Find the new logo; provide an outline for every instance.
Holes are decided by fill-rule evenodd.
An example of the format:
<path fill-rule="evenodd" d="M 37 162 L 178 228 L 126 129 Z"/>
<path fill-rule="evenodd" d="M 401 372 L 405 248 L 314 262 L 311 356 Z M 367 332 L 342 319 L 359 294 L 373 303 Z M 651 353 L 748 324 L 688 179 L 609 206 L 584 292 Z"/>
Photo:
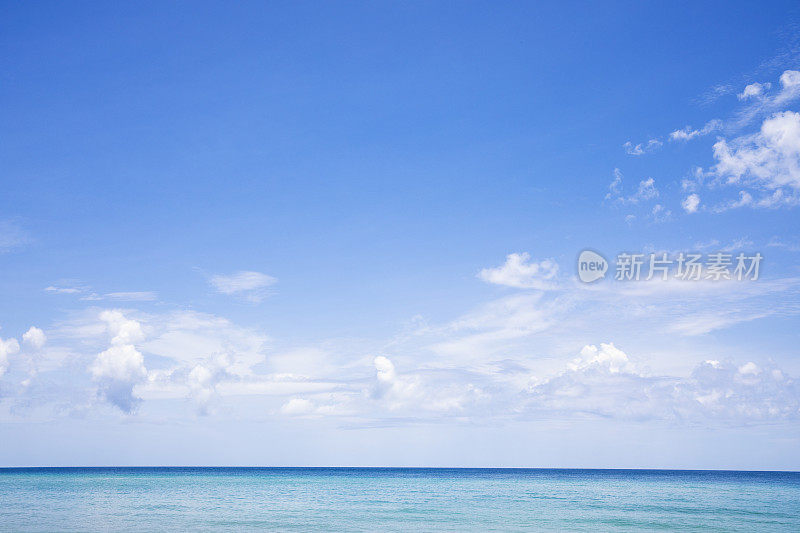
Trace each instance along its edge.
<path fill-rule="evenodd" d="M 608 263 L 604 257 L 593 251 L 589 250 L 583 250 L 578 257 L 578 276 L 581 281 L 586 283 L 590 283 L 604 277 L 608 269 Z"/>

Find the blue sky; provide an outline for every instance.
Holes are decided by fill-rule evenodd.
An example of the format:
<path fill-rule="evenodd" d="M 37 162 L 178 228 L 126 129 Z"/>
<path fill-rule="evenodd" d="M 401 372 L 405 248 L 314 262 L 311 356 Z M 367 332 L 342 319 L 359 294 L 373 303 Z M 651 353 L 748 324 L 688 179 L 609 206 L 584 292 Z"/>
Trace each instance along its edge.
<path fill-rule="evenodd" d="M 3 2 L 0 20 L 0 273 L 0 463 L 8 465 L 73 464 L 156 464 L 576 466 L 798 469 L 800 402 L 798 343 L 800 224 L 800 12 L 792 2 L 647 5 L 643 3 L 187 3 L 120 5 Z M 756 281 L 690 282 L 577 282 L 575 259 L 587 247 L 612 260 L 619 252 L 763 254 L 760 277 Z"/>

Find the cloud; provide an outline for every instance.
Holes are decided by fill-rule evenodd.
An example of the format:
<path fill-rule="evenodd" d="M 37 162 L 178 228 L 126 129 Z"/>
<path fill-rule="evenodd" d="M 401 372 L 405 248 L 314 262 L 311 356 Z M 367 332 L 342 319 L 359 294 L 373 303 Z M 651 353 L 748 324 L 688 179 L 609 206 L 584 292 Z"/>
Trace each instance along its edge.
<path fill-rule="evenodd" d="M 770 312 L 749 313 L 745 313 L 725 311 L 719 311 L 711 313 L 690 314 L 677 320 L 668 326 L 668 330 L 682 335 L 689 336 L 703 335 L 718 330 L 728 328 L 733 325 L 759 319 L 769 316 Z"/>
<path fill-rule="evenodd" d="M 16 354 L 20 349 L 18 341 L 13 338 L 2 340 L 4 339 L 0 338 L 0 377 L 2 377 L 7 371 L 9 364 L 8 356 L 11 355 Z"/>
<path fill-rule="evenodd" d="M 106 324 L 107 330 L 112 337 L 110 342 L 116 345 L 137 343 L 144 340 L 144 334 L 140 322 L 125 317 L 122 311 L 118 310 L 105 310 L 99 313 L 99 319 Z"/>
<path fill-rule="evenodd" d="M 584 347 L 579 358 L 567 365 L 567 369 L 552 377 L 533 383 L 527 391 L 526 413 L 537 416 L 593 416 L 605 418 L 642 420 L 653 419 L 694 422 L 702 420 L 738 424 L 783 420 L 797 420 L 800 416 L 800 384 L 773 365 L 763 368 L 751 361 L 738 365 L 712 360 L 697 365 L 688 377 L 650 375 L 633 363 L 626 353 L 609 343 Z"/>
<path fill-rule="evenodd" d="M 638 188 L 637 193 L 628 199 L 629 202 L 637 202 L 641 200 L 646 200 L 658 197 L 659 193 L 654 184 L 654 178 L 648 178 L 648 179 L 641 181 Z"/>
<path fill-rule="evenodd" d="M 627 141 L 623 146 L 627 154 L 637 156 L 643 155 L 646 153 L 652 152 L 660 148 L 663 144 L 659 139 L 651 139 L 646 143 L 641 143 L 634 145 L 631 141 Z"/>
<path fill-rule="evenodd" d="M 83 291 L 81 289 L 73 287 L 67 287 L 47 286 L 44 290 L 48 292 L 59 294 L 77 294 Z"/>
<path fill-rule="evenodd" d="M 230 275 L 215 275 L 210 278 L 211 285 L 220 293 L 228 295 L 234 295 L 241 296 L 250 301 L 257 303 L 264 299 L 266 295 L 266 288 L 277 282 L 276 278 L 263 273 L 252 271 L 240 271 Z"/>
<path fill-rule="evenodd" d="M 633 368 L 626 354 L 621 350 L 615 347 L 613 343 L 601 343 L 599 348 L 594 345 L 587 345 L 583 347 L 578 358 L 574 359 L 568 366 L 571 371 L 581 371 L 595 367 L 601 367 L 611 373 L 618 373 L 622 371 L 632 371 Z"/>
<path fill-rule="evenodd" d="M 731 141 L 721 140 L 714 144 L 713 154 L 717 162 L 713 169 L 713 173 L 728 184 L 737 184 L 742 183 L 772 191 L 787 187 L 795 191 L 800 190 L 800 113 L 786 111 L 775 114 L 764 121 L 758 133 L 737 138 Z"/>
<path fill-rule="evenodd" d="M 218 395 L 217 385 L 231 377 L 229 370 L 232 366 L 232 359 L 230 355 L 224 352 L 215 354 L 193 367 L 187 377 L 190 394 L 198 409 L 198 414 L 205 415 L 210 413 L 211 405 Z"/>
<path fill-rule="evenodd" d="M 767 90 L 771 88 L 771 84 L 767 82 L 768 83 L 760 83 L 756 82 L 746 86 L 741 93 L 737 94 L 737 98 L 740 100 L 744 100 L 755 97 L 760 96 Z"/>
<path fill-rule="evenodd" d="M 280 407 L 280 414 L 287 416 L 306 417 L 311 416 L 344 414 L 340 406 L 335 404 L 318 404 L 317 402 L 304 398 L 291 398 Z"/>
<path fill-rule="evenodd" d="M 800 98 L 800 71 L 786 70 L 781 75 L 779 79 L 780 89 L 770 95 L 767 91 L 772 85 L 768 83 L 760 84 L 750 84 L 740 93 L 741 99 L 747 101 L 747 105 L 739 111 L 731 126 L 735 128 L 743 127 L 759 117 L 783 109 L 787 105 Z"/>
<path fill-rule="evenodd" d="M 698 210 L 700 203 L 700 197 L 694 193 L 687 196 L 681 203 L 682 208 L 688 213 L 694 213 Z"/>
<path fill-rule="evenodd" d="M 373 361 L 376 373 L 370 396 L 391 411 L 401 411 L 408 415 L 417 417 L 432 414 L 436 416 L 464 412 L 485 397 L 483 391 L 471 383 L 452 379 L 453 376 L 430 373 L 426 375 L 419 373 L 402 375 L 398 374 L 392 361 L 384 356 L 376 356 Z"/>
<path fill-rule="evenodd" d="M 722 128 L 722 121 L 715 119 L 706 123 L 701 129 L 697 130 L 693 129 L 689 126 L 687 126 L 682 129 L 671 132 L 669 136 L 671 141 L 688 141 L 698 137 L 705 136 L 712 132 Z"/>
<path fill-rule="evenodd" d="M 800 97 L 800 71 L 786 70 L 781 75 L 779 79 L 781 86 L 780 92 L 776 95 L 771 103 L 776 106 L 782 106 Z"/>
<path fill-rule="evenodd" d="M 482 269 L 478 274 L 479 279 L 492 284 L 525 289 L 546 289 L 552 287 L 552 283 L 558 272 L 558 265 L 551 259 L 546 259 L 539 262 L 531 262 L 529 253 L 512 253 L 507 255 L 505 263 L 499 267 Z"/>
<path fill-rule="evenodd" d="M 619 168 L 614 168 L 614 178 L 610 184 L 605 199 L 621 203 L 636 204 L 642 201 L 654 199 L 659 196 L 659 192 L 655 185 L 655 180 L 650 178 L 640 181 L 636 193 L 626 197 L 623 194 L 623 175 Z"/>
<path fill-rule="evenodd" d="M 7 221 L 0 221 L 0 253 L 10 252 L 23 246 L 28 243 L 30 239 L 26 231 L 15 222 L 6 220 Z"/>
<path fill-rule="evenodd" d="M 659 223 L 666 222 L 672 219 L 672 211 L 666 208 L 660 204 L 655 204 L 652 209 L 651 216 L 654 222 Z"/>
<path fill-rule="evenodd" d="M 31 347 L 35 350 L 39 350 L 45 345 L 46 341 L 46 337 L 43 331 L 36 327 L 30 327 L 28 331 L 23 334 L 22 338 L 23 342 Z"/>
<path fill-rule="evenodd" d="M 674 397 L 675 409 L 683 418 L 694 419 L 702 417 L 720 420 L 743 422 L 785 420 L 797 420 L 800 416 L 800 383 L 786 375 L 783 371 L 771 364 L 763 368 L 751 361 L 739 366 L 731 362 L 724 363 L 712 360 L 702 363 L 695 368 L 689 378 L 676 383 Z"/>
<path fill-rule="evenodd" d="M 157 293 L 149 291 L 136 291 L 132 292 L 116 292 L 108 293 L 104 296 L 109 300 L 132 301 L 152 301 L 157 299 Z"/>
<path fill-rule="evenodd" d="M 136 385 L 145 381 L 147 376 L 143 355 L 137 350 L 133 343 L 140 342 L 145 338 L 139 322 L 125 317 L 121 311 L 116 310 L 102 311 L 99 315 L 100 320 L 106 323 L 108 333 L 111 337 L 111 347 L 99 353 L 89 368 L 92 377 L 99 385 L 99 392 L 102 397 L 126 413 L 131 413 L 140 402 L 140 398 L 134 394 L 133 390 Z"/>
<path fill-rule="evenodd" d="M 158 297 L 157 293 L 150 291 L 118 291 L 104 294 L 99 294 L 94 292 L 87 294 L 80 298 L 83 301 L 100 301 L 104 300 L 123 301 L 154 301 Z M 47 292 L 58 294 L 79 294 L 87 292 L 90 288 L 86 286 L 56 286 L 52 285 L 43 289 Z"/>
<path fill-rule="evenodd" d="M 316 407 L 312 401 L 300 398 L 293 398 L 282 405 L 280 412 L 285 415 L 294 416 L 298 416 L 312 414 L 316 409 Z"/>

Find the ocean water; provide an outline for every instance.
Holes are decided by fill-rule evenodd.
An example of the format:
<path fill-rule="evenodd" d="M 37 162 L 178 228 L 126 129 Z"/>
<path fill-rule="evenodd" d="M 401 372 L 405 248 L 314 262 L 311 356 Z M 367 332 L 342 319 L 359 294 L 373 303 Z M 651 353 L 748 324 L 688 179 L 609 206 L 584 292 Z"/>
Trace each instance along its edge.
<path fill-rule="evenodd" d="M 536 469 L 270 468 L 78 468 L 24 469 L 0 468 L 0 531 L 236 531 L 259 530 L 311 531 L 645 531 L 800 531 L 800 473 L 774 472 Z"/>

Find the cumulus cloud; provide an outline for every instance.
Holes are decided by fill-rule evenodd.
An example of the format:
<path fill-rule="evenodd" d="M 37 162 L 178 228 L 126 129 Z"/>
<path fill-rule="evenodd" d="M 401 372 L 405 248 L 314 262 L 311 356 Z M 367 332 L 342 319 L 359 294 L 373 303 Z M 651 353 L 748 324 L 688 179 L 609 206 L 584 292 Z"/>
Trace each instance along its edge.
<path fill-rule="evenodd" d="M 760 83 L 756 82 L 745 86 L 741 93 L 737 94 L 737 98 L 740 100 L 744 100 L 755 97 L 763 95 L 765 91 L 771 88 L 771 84 L 767 82 L 768 83 Z"/>
<path fill-rule="evenodd" d="M 741 137 L 731 141 L 721 140 L 714 144 L 713 154 L 717 162 L 713 169 L 714 174 L 729 184 L 743 183 L 773 191 L 786 187 L 795 191 L 800 190 L 800 113 L 785 111 L 774 115 L 764 121 L 758 133 Z"/>
<path fill-rule="evenodd" d="M 13 338 L 2 340 L 4 339 L 0 338 L 0 377 L 2 377 L 7 371 L 9 364 L 8 356 L 16 354 L 20 348 L 18 341 Z"/>
<path fill-rule="evenodd" d="M 758 118 L 785 108 L 789 104 L 800 98 L 800 71 L 786 70 L 781 75 L 779 79 L 779 89 L 770 93 L 771 83 L 753 84 L 746 86 L 740 95 L 740 99 L 748 103 L 738 112 L 731 125 L 736 128 L 741 128 Z"/>
<path fill-rule="evenodd" d="M 763 368 L 753 362 L 738 365 L 711 360 L 698 365 L 688 379 L 681 380 L 675 387 L 676 410 L 683 418 L 696 418 L 700 416 L 719 420 L 740 421 L 765 421 L 786 419 L 795 420 L 800 417 L 800 384 L 772 364 Z"/>
<path fill-rule="evenodd" d="M 280 412 L 285 415 L 294 416 L 300 416 L 314 413 L 316 407 L 313 402 L 307 399 L 299 398 L 292 398 L 281 406 Z"/>
<path fill-rule="evenodd" d="M 240 271 L 230 275 L 214 275 L 209 280 L 212 286 L 220 293 L 228 295 L 234 295 L 243 297 L 248 300 L 256 303 L 262 301 L 266 296 L 266 289 L 277 282 L 276 278 L 266 274 L 254 271 Z"/>
<path fill-rule="evenodd" d="M 594 345 L 588 345 L 584 346 L 580 353 L 580 356 L 574 359 L 568 366 L 571 371 L 581 371 L 595 367 L 600 367 L 611 373 L 618 373 L 622 371 L 632 371 L 633 368 L 626 354 L 611 343 L 601 343 L 599 348 Z"/>
<path fill-rule="evenodd" d="M 232 365 L 232 360 L 229 354 L 225 353 L 217 353 L 212 356 L 201 363 L 196 364 L 189 372 L 187 378 L 190 394 L 198 409 L 198 413 L 204 415 L 209 414 L 212 403 L 218 396 L 217 385 L 231 376 L 228 370 Z"/>
<path fill-rule="evenodd" d="M 771 104 L 777 106 L 782 106 L 800 97 L 800 71 L 786 70 L 781 75 L 779 79 L 781 90 L 774 98 Z"/>
<path fill-rule="evenodd" d="M 134 394 L 134 387 L 146 380 L 147 374 L 143 356 L 133 344 L 145 340 L 141 325 L 138 321 L 126 318 L 120 310 L 107 310 L 101 312 L 98 318 L 106 324 L 108 334 L 111 338 L 111 347 L 99 353 L 89 368 L 92 377 L 99 385 L 99 394 L 110 403 L 127 413 L 131 413 L 139 403 L 140 398 Z"/>
<path fill-rule="evenodd" d="M 775 366 L 762 367 L 751 361 L 740 365 L 712 360 L 701 363 L 686 377 L 650 375 L 637 367 L 623 351 L 609 343 L 598 346 L 585 346 L 578 358 L 568 365 L 566 370 L 550 378 L 533 383 L 528 389 L 526 411 L 533 414 L 559 413 L 563 416 L 582 416 L 591 415 L 606 418 L 683 420 L 687 421 L 710 420 L 734 424 L 765 421 L 800 419 L 800 385 Z"/>
<path fill-rule="evenodd" d="M 23 343 L 29 346 L 35 350 L 39 350 L 45 345 L 46 341 L 46 336 L 43 331 L 39 328 L 35 327 L 30 327 L 29 330 L 24 333 L 22 337 Z"/>
<path fill-rule="evenodd" d="M 430 373 L 424 375 L 420 373 L 399 375 L 391 359 L 384 356 L 376 356 L 373 361 L 376 373 L 370 396 L 392 411 L 401 411 L 410 415 L 419 416 L 426 413 L 438 415 L 463 412 L 470 407 L 474 407 L 484 396 L 483 391 L 472 383 L 449 379 L 447 375 L 442 376 Z"/>
<path fill-rule="evenodd" d="M 539 262 L 531 262 L 529 253 L 513 253 L 506 256 L 506 260 L 504 264 L 498 267 L 482 269 L 478 274 L 479 278 L 488 283 L 524 289 L 544 289 L 551 288 L 558 271 L 558 265 L 551 259 L 546 259 Z"/>
<path fill-rule="evenodd" d="M 681 203 L 682 208 L 688 213 L 694 213 L 698 210 L 700 203 L 700 196 L 694 193 L 687 196 Z"/>

